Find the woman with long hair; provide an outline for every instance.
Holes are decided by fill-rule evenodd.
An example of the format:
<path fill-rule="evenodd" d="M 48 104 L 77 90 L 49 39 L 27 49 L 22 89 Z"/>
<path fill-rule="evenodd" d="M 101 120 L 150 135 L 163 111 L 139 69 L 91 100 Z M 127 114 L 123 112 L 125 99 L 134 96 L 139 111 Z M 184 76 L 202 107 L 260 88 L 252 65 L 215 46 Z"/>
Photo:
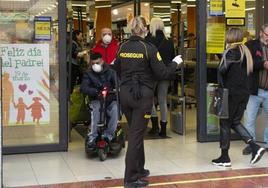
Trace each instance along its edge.
<path fill-rule="evenodd" d="M 162 58 L 163 62 L 167 65 L 172 62 L 172 60 L 175 56 L 174 44 L 172 40 L 168 38 L 166 32 L 165 34 L 164 24 L 161 18 L 152 18 L 150 24 L 150 32 L 145 39 L 150 42 L 156 46 Z M 155 105 L 153 105 L 151 121 L 152 123 L 152 128 L 149 132 L 150 135 L 159 135 L 166 138 L 167 115 L 168 114 L 167 103 L 167 99 L 168 89 L 170 82 L 170 80 L 161 80 L 156 83 L 155 92 L 156 90 L 156 96 L 159 104 L 160 110 L 160 126 L 161 128 L 159 133 L 159 131 L 158 118 L 156 110 Z"/>
<path fill-rule="evenodd" d="M 230 146 L 231 128 L 240 135 L 244 142 L 250 146 L 252 150 L 252 157 L 250 163 L 253 164 L 259 161 L 264 153 L 265 149 L 256 144 L 253 140 L 251 136 L 242 124 L 241 122 L 249 97 L 249 76 L 253 71 L 253 62 L 251 54 L 248 48 L 242 43 L 243 39 L 243 31 L 238 28 L 230 28 L 226 35 L 226 42 L 227 46 L 222 58 L 218 69 L 219 73 L 219 78 L 221 86 L 228 89 L 229 91 L 228 101 L 229 117 L 228 119 L 220 119 L 220 141 L 221 155 L 219 158 L 212 160 L 213 164 L 218 166 L 231 167 L 231 161 L 228 152 Z"/>

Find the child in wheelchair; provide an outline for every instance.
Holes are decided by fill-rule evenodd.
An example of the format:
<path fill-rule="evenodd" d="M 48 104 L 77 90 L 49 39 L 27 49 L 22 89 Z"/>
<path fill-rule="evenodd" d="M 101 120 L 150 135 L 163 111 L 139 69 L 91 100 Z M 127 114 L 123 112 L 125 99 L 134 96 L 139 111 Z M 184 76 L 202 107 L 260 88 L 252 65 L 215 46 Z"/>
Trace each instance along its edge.
<path fill-rule="evenodd" d="M 103 62 L 101 54 L 95 53 L 90 55 L 90 69 L 84 74 L 81 85 L 81 92 L 85 94 L 89 97 L 90 101 L 91 117 L 91 132 L 89 132 L 87 140 L 86 147 L 90 148 L 93 150 L 99 146 L 98 140 L 103 139 L 109 144 L 116 135 L 115 134 L 117 128 L 119 117 L 119 113 L 117 97 L 115 90 L 116 90 L 116 75 L 114 71 L 108 65 Z M 100 136 L 105 138 L 99 138 Z"/>

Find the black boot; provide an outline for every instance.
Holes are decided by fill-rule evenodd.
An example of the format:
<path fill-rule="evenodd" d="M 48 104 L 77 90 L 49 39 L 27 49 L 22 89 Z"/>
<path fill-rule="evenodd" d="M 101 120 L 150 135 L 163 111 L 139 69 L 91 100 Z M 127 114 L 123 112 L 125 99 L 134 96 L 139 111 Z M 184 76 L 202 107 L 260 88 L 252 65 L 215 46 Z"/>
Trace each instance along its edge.
<path fill-rule="evenodd" d="M 249 142 L 248 143 L 251 148 L 252 152 L 252 157 L 250 163 L 253 164 L 258 162 L 262 157 L 265 152 L 265 149 L 256 144 L 253 140 L 249 140 Z"/>
<path fill-rule="evenodd" d="M 220 157 L 216 159 L 212 160 L 212 164 L 219 166 L 226 167 L 231 167 L 231 161 L 228 153 L 228 149 L 222 149 L 222 153 Z"/>
<path fill-rule="evenodd" d="M 158 119 L 158 117 L 151 117 L 152 127 L 152 128 L 148 133 L 148 134 L 153 136 L 156 135 L 158 136 L 159 132 Z"/>
<path fill-rule="evenodd" d="M 164 122 L 160 121 L 161 130 L 160 131 L 159 136 L 164 137 L 166 137 L 166 128 L 167 122 Z"/>

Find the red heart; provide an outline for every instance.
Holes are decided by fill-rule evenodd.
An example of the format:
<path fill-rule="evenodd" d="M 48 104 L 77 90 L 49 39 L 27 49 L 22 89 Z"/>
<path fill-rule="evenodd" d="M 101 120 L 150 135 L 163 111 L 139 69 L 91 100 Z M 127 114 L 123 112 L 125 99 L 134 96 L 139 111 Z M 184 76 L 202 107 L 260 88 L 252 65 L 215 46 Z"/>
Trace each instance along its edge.
<path fill-rule="evenodd" d="M 25 84 L 21 84 L 18 86 L 21 91 L 23 92 L 27 89 L 27 85 Z"/>

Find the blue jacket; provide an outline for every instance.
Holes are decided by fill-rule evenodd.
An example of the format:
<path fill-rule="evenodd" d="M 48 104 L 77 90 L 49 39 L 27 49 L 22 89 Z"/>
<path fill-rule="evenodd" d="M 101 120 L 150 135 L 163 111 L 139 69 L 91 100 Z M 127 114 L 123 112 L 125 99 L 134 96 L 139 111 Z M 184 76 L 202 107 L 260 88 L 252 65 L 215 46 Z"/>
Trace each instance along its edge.
<path fill-rule="evenodd" d="M 98 97 L 101 91 L 104 87 L 108 87 L 109 90 L 112 90 L 116 88 L 116 76 L 115 71 L 111 69 L 108 65 L 104 64 L 103 66 L 103 70 L 99 73 L 94 72 L 92 69 L 89 70 L 85 73 L 84 74 L 80 88 L 81 92 L 84 94 L 88 95 L 90 98 L 90 100 L 96 100 L 100 99 Z M 113 94 L 108 94 L 107 101 L 107 103 L 109 103 L 113 100 L 116 100 L 116 96 Z"/>

